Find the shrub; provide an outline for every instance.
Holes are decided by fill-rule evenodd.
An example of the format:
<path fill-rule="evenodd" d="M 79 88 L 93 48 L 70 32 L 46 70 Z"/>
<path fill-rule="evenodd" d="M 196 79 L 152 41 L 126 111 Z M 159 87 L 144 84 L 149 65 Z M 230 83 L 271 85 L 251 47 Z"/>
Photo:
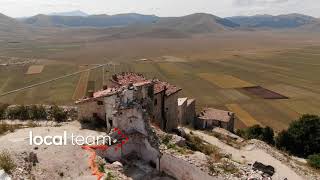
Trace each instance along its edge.
<path fill-rule="evenodd" d="M 67 119 L 67 113 L 63 111 L 64 110 L 59 107 L 55 105 L 51 107 L 51 111 L 50 112 L 55 121 L 60 122 L 66 121 Z"/>
<path fill-rule="evenodd" d="M 29 113 L 30 119 L 36 120 L 40 120 L 43 119 L 41 120 L 47 119 L 47 113 L 44 107 L 43 106 L 39 106 L 33 105 L 29 108 Z"/>
<path fill-rule="evenodd" d="M 8 109 L 7 111 L 7 115 L 9 119 L 18 119 L 25 120 L 30 119 L 29 113 L 29 109 L 28 107 L 23 105 L 18 105 L 20 106 L 13 107 Z"/>
<path fill-rule="evenodd" d="M 0 153 L 0 168 L 4 170 L 6 173 L 11 174 L 12 172 L 16 167 L 16 166 L 9 153 L 7 150 L 5 150 Z"/>
<path fill-rule="evenodd" d="M 237 131 L 237 135 L 238 135 L 246 139 L 257 139 L 273 145 L 274 143 L 274 132 L 272 128 L 268 127 L 268 126 L 264 128 L 259 125 L 255 125 L 253 126 L 245 129 L 241 129 Z"/>
<path fill-rule="evenodd" d="M 108 176 L 104 179 L 107 180 L 114 180 L 115 178 L 115 176 L 110 172 L 108 172 L 107 175 Z"/>
<path fill-rule="evenodd" d="M 162 139 L 162 143 L 166 145 L 168 145 L 171 139 L 172 139 L 172 135 L 166 134 Z"/>
<path fill-rule="evenodd" d="M 308 157 L 308 161 L 309 165 L 310 165 L 315 168 L 319 169 L 320 167 L 320 154 L 316 154 L 312 155 L 309 155 Z"/>
<path fill-rule="evenodd" d="M 21 125 L 15 124 L 17 125 L 12 125 L 4 123 L 1 123 L 0 126 L 0 135 L 1 135 L 9 131 L 9 132 L 13 132 L 17 129 L 20 129 L 21 127 Z"/>
<path fill-rule="evenodd" d="M 7 107 L 10 105 L 6 104 L 0 104 L 0 119 L 5 119 L 6 117 L 6 113 Z"/>
<path fill-rule="evenodd" d="M 281 149 L 285 150 L 294 155 L 307 158 L 306 157 L 313 154 L 318 154 L 320 151 L 320 117 L 315 115 L 304 115 L 297 121 L 292 122 L 287 130 L 283 131 L 277 136 L 276 141 L 276 146 Z"/>
<path fill-rule="evenodd" d="M 186 138 L 186 143 L 189 148 L 194 151 L 199 151 L 207 155 L 209 155 L 213 154 L 217 152 L 217 148 L 214 146 L 213 145 L 204 143 L 202 139 L 200 137 L 193 135 L 187 135 Z"/>

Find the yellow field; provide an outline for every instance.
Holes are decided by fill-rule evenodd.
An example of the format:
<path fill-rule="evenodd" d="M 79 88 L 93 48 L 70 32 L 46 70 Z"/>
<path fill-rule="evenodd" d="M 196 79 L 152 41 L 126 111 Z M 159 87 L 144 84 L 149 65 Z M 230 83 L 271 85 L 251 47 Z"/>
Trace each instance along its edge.
<path fill-rule="evenodd" d="M 288 85 L 282 84 L 275 84 L 277 85 L 272 85 L 266 86 L 266 88 L 273 91 L 283 95 L 291 98 L 308 97 L 317 97 L 317 94 L 307 90 L 300 88 Z"/>
<path fill-rule="evenodd" d="M 287 100 L 277 100 L 273 101 L 268 101 L 267 103 L 277 110 L 282 112 L 283 113 L 288 117 L 293 120 L 298 119 L 300 115 L 299 113 L 288 107 L 281 102 L 285 101 L 289 101 Z"/>
<path fill-rule="evenodd" d="M 219 94 L 220 93 L 225 97 L 231 101 L 244 101 L 252 99 L 248 96 L 242 93 L 237 90 L 233 89 L 225 89 L 223 90 L 219 90 Z"/>
<path fill-rule="evenodd" d="M 187 72 L 184 69 L 177 66 L 173 66 L 172 63 L 159 63 L 160 68 L 166 72 L 167 74 L 176 75 L 183 74 Z"/>
<path fill-rule="evenodd" d="M 320 114 L 320 111 L 319 104 L 316 104 L 316 102 L 311 100 L 305 101 L 307 100 L 290 100 L 286 101 L 283 101 L 281 102 L 287 106 L 300 114 L 300 115 L 305 114 Z M 319 106 L 316 106 L 317 105 Z"/>
<path fill-rule="evenodd" d="M 253 84 L 248 82 L 237 78 L 230 75 L 221 74 L 205 73 L 199 73 L 198 76 L 208 81 L 221 88 L 234 88 L 249 87 L 256 86 Z"/>
<path fill-rule="evenodd" d="M 28 69 L 26 73 L 25 74 L 29 75 L 34 74 L 38 74 L 42 72 L 44 68 L 44 65 L 31 65 Z"/>
<path fill-rule="evenodd" d="M 237 117 L 248 127 L 258 124 L 261 125 L 257 120 L 253 118 L 250 114 L 243 109 L 237 104 L 227 104 L 226 106 L 230 111 L 234 112 Z"/>
<path fill-rule="evenodd" d="M 83 98 L 86 94 L 87 87 L 90 74 L 90 71 L 86 71 L 82 73 L 81 73 L 78 83 L 73 95 L 73 100 L 77 100 Z M 80 70 L 82 69 L 81 67 Z"/>

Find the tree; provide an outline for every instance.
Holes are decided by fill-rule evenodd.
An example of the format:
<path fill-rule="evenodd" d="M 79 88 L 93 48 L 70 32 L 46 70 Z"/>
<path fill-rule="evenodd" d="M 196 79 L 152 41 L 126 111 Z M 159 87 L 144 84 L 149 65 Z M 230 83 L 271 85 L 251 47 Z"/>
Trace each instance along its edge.
<path fill-rule="evenodd" d="M 288 151 L 288 152 L 301 157 L 308 157 L 309 155 L 316 154 L 320 152 L 320 117 L 315 115 L 303 115 L 299 120 L 291 123 L 288 129 L 283 131 L 277 136 L 276 141 L 276 146 L 281 149 Z"/>

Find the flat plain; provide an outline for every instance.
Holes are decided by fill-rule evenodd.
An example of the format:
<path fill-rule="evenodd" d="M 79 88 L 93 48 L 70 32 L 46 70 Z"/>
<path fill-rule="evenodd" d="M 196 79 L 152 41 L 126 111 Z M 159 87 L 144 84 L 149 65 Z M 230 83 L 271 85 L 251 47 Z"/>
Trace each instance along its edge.
<path fill-rule="evenodd" d="M 0 43 L 0 56 L 10 57 L 14 56 L 22 59 L 28 57 L 49 59 L 41 73 L 30 76 L 25 75 L 29 66 L 0 66 L 0 94 L 13 90 L 75 72 L 79 70 L 79 66 L 90 67 L 90 64 L 100 64 L 112 61 L 116 64 L 93 70 L 89 73 L 70 77 L 16 93 L 0 97 L 0 103 L 22 104 L 41 103 L 73 104 L 74 100 L 84 95 L 87 90 L 92 89 L 96 91 L 102 88 L 103 80 L 107 83 L 112 74 L 124 71 L 128 71 L 141 73 L 150 78 L 158 78 L 184 88 L 180 95 L 197 99 L 197 112 L 203 107 L 211 107 L 229 110 L 231 104 L 241 108 L 241 112 L 246 112 L 249 119 L 242 115 L 236 123 L 236 127 L 243 127 L 257 123 L 270 126 L 279 131 L 288 127 L 289 123 L 306 113 L 320 114 L 320 39 L 314 38 L 314 42 L 309 42 L 308 37 L 299 37 L 292 35 L 278 33 L 271 36 L 254 32 L 249 34 L 227 34 L 213 35 L 193 37 L 189 39 L 135 39 L 115 40 L 111 42 L 106 41 L 88 40 L 87 43 L 70 41 L 57 38 L 40 42 L 25 42 L 13 44 Z M 264 99 L 249 93 L 240 88 L 253 85 L 262 87 L 288 97 L 288 99 Z M 80 91 L 78 86 L 82 87 L 79 95 L 74 96 L 75 92 Z M 145 62 L 139 59 L 148 59 Z M 231 110 L 237 110 L 234 106 Z"/>

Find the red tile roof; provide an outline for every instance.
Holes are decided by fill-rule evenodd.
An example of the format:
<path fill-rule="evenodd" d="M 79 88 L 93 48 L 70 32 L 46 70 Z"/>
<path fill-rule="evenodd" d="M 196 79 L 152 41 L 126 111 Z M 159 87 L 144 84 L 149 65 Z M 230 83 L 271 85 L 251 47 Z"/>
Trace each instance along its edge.
<path fill-rule="evenodd" d="M 154 94 L 160 93 L 162 91 L 166 89 L 166 95 L 169 96 L 175 93 L 181 91 L 179 90 L 183 90 L 182 89 L 176 86 L 172 85 L 167 82 L 162 81 L 158 80 L 154 80 L 153 83 L 154 81 Z"/>
<path fill-rule="evenodd" d="M 225 122 L 229 122 L 231 118 L 231 117 L 234 113 L 232 112 L 221 110 L 210 108 L 205 108 L 200 114 L 200 116 L 198 118 L 202 120 L 216 120 Z"/>
<path fill-rule="evenodd" d="M 89 102 L 87 101 L 95 100 L 99 98 L 108 97 L 106 96 L 111 96 L 118 93 L 122 91 L 126 88 L 128 87 L 128 85 L 124 85 L 126 86 L 116 87 L 108 88 L 108 89 L 95 92 L 91 98 L 89 97 L 84 98 L 77 101 L 76 100 L 76 104 L 84 102 Z M 136 83 L 133 83 L 133 86 L 141 86 L 149 84 L 153 83 L 152 82 L 148 80 L 147 80 Z"/>
<path fill-rule="evenodd" d="M 134 73 L 123 73 L 119 74 L 113 75 L 111 81 L 116 83 L 120 85 L 127 85 L 131 83 L 135 83 L 142 82 L 147 80 L 143 75 Z"/>
<path fill-rule="evenodd" d="M 147 80 L 142 74 L 132 73 L 120 73 L 122 74 L 117 74 L 112 77 L 111 81 L 116 83 L 120 85 L 127 85 L 131 83 L 135 83 L 142 82 Z M 167 82 L 161 81 L 157 79 L 155 79 L 154 81 L 153 79 L 154 85 L 154 94 L 157 94 L 165 90 L 166 88 L 166 95 L 169 96 L 175 93 L 180 91 L 182 89 L 170 84 Z"/>

